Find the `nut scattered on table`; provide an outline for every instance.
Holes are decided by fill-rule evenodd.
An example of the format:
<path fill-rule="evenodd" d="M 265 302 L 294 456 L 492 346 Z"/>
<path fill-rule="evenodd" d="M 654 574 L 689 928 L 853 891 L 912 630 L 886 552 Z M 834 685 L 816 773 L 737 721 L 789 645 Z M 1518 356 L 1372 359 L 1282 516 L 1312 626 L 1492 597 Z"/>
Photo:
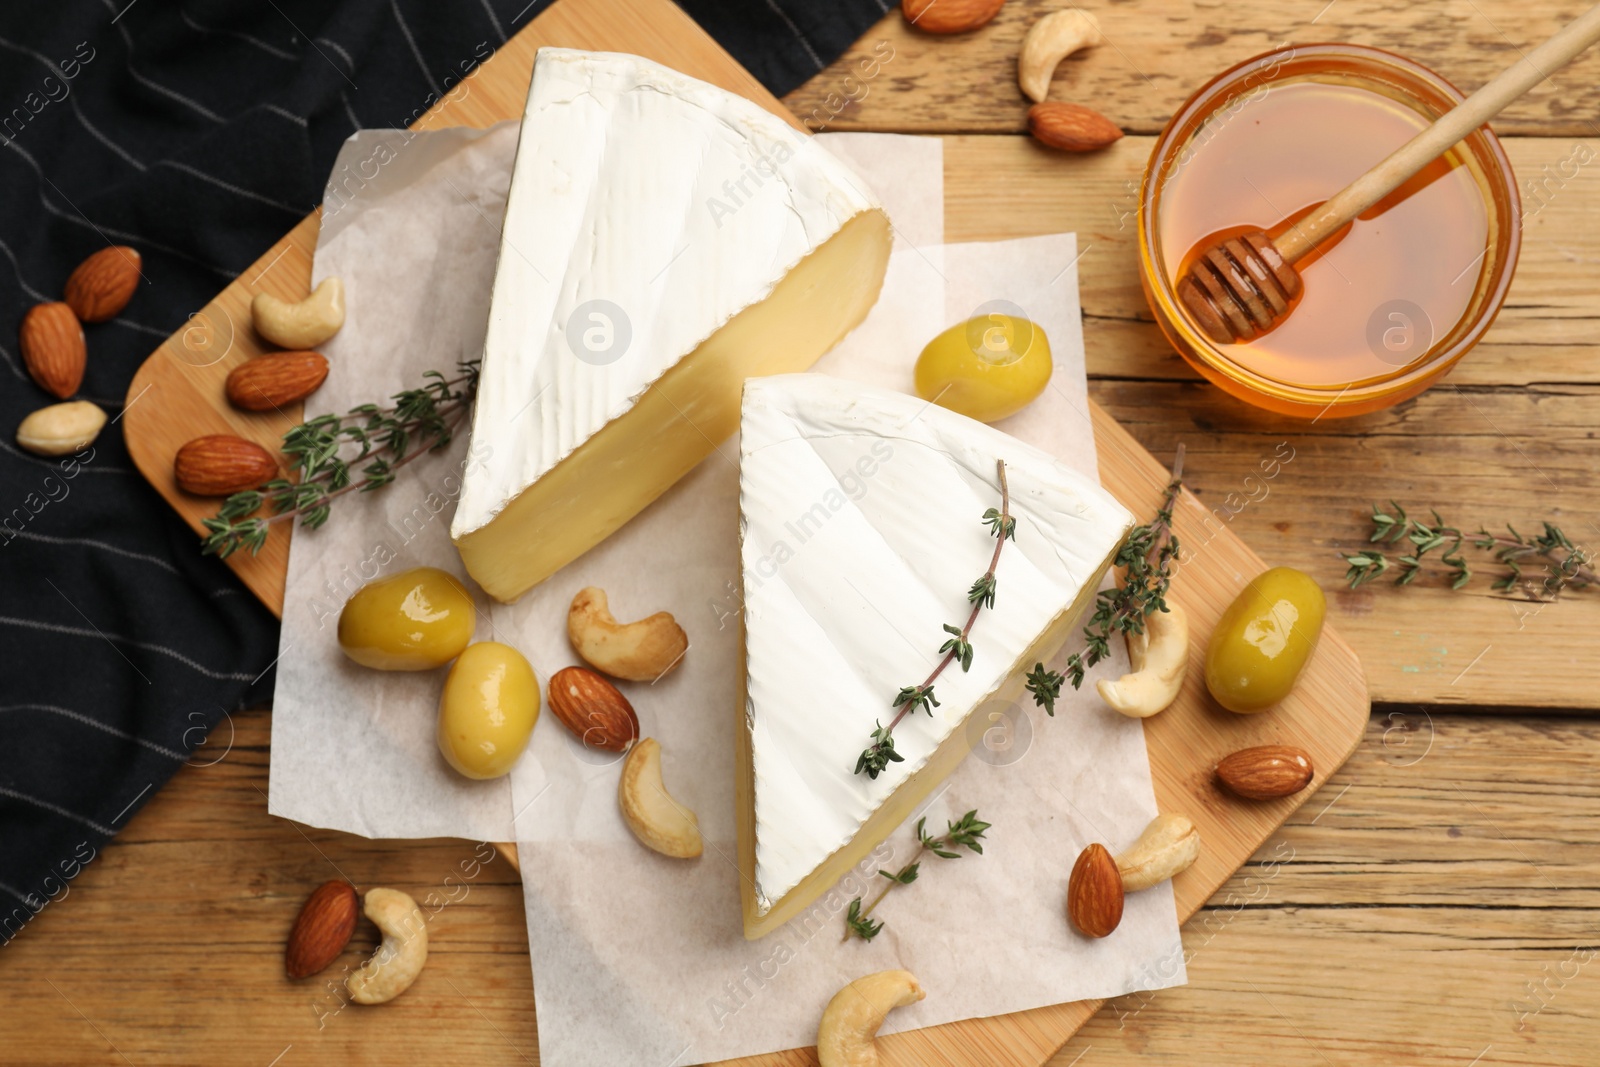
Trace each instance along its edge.
<path fill-rule="evenodd" d="M 415 901 L 406 893 L 386 888 L 373 888 L 365 894 L 364 913 L 383 933 L 383 941 L 373 956 L 346 979 L 346 987 L 354 1003 L 372 1005 L 388 1002 L 403 993 L 417 978 L 426 961 L 428 953 L 428 935 L 425 920 Z"/>
<path fill-rule="evenodd" d="M 913 974 L 904 970 L 890 970 L 866 975 L 852 981 L 835 994 L 824 1010 L 818 1029 L 817 1051 L 820 1067 L 878 1067 L 879 1058 L 875 1042 L 877 1032 L 890 1010 L 923 1000 L 926 994 Z"/>
<path fill-rule="evenodd" d="M 1123 881 L 1116 862 L 1104 845 L 1095 842 L 1083 850 L 1074 865 L 1069 880 L 1067 898 L 1067 914 L 1074 927 L 1089 938 L 1105 938 L 1116 929 L 1122 917 L 1124 904 L 1124 890 Z"/>
<path fill-rule="evenodd" d="M 978 28 L 993 20 L 1004 5 L 1004 0 L 902 0 L 902 12 L 905 20 L 922 31 L 937 34 L 953 34 L 967 32 Z"/>
<path fill-rule="evenodd" d="M 1116 680 L 1102 679 L 1097 682 L 1097 691 L 1106 704 L 1118 712 L 1129 717 L 1146 718 L 1158 713 L 1172 704 L 1181 692 L 1188 664 L 1189 632 L 1186 615 L 1176 604 L 1169 601 L 1165 611 L 1156 611 L 1145 617 L 1145 630 L 1141 633 L 1126 633 L 1125 641 L 1132 671 Z"/>
<path fill-rule="evenodd" d="M 1061 102 L 1045 102 L 1034 104 L 1028 111 L 1028 127 L 1035 139 L 1045 146 L 1069 152 L 1093 152 L 1104 148 L 1123 137 L 1122 130 L 1107 117 L 1089 108 L 1077 104 Z"/>
<path fill-rule="evenodd" d="M 252 302 L 252 318 L 257 333 L 266 341 L 286 349 L 307 349 L 317 347 L 333 337 L 343 325 L 345 317 L 343 281 L 337 277 L 324 278 L 309 296 L 298 302 L 290 302 L 268 293 L 257 293 Z"/>
<path fill-rule="evenodd" d="M 618 623 L 609 610 L 607 594 L 596 586 L 579 590 L 571 602 L 567 624 L 569 640 L 580 657 L 596 669 L 617 678 L 636 681 L 654 681 L 675 667 L 682 659 L 688 647 L 688 637 L 670 613 L 662 611 L 630 623 Z"/>
<path fill-rule="evenodd" d="M 293 926 L 286 945 L 285 968 L 289 979 L 302 979 L 321 972 L 337 958 L 348 943 L 356 926 L 359 910 L 359 901 L 355 888 L 347 881 L 336 879 L 325 883 L 312 893 L 303 906 Z"/>
<path fill-rule="evenodd" d="M 1218 763 L 1215 770 L 1216 776 L 1223 786 L 1236 795 L 1249 799 L 1275 799 L 1295 794 L 1308 786 L 1316 773 L 1309 753 L 1297 747 L 1282 745 L 1264 745 L 1244 749 L 1230 754 Z"/>
<path fill-rule="evenodd" d="M 19 345 L 23 362 L 33 380 L 49 394 L 64 400 L 72 396 L 82 383 L 86 366 L 86 347 L 82 327 L 72 309 L 63 301 L 36 304 L 25 314 L 19 329 Z"/>
<path fill-rule="evenodd" d="M 663 855 L 676 858 L 693 858 L 702 855 L 703 843 L 696 814 L 667 794 L 662 778 L 660 745 L 653 739 L 646 737 L 633 746 L 624 764 L 618 788 L 619 803 L 626 822 L 637 838 L 648 847 Z"/>
<path fill-rule="evenodd" d="M 552 676 L 548 684 L 548 698 L 552 713 L 586 746 L 617 752 L 626 751 L 640 733 L 638 718 L 629 701 L 609 680 L 586 667 L 566 667 Z"/>
<path fill-rule="evenodd" d="M 200 437 L 189 441 L 178 450 L 174 462 L 175 479 L 182 490 L 195 495 L 220 497 L 259 486 L 279 474 L 277 463 L 271 454 L 259 444 L 231 435 L 220 434 Z"/>
<path fill-rule="evenodd" d="M 1079 50 L 1101 44 L 1104 38 L 1098 22 L 1093 14 L 1079 7 L 1052 12 L 1037 20 L 1031 27 L 1024 41 L 1018 60 L 1018 84 L 1027 97 L 1035 102 L 1046 101 L 1054 72 L 1061 61 Z"/>
<path fill-rule="evenodd" d="M 128 246 L 110 246 L 92 254 L 76 267 L 66 281 L 63 297 L 81 323 L 100 323 L 113 318 L 125 308 L 134 294 L 141 277 L 142 259 L 138 251 Z"/>
<path fill-rule="evenodd" d="M 1181 814 L 1161 813 L 1153 819 L 1130 848 L 1115 859 L 1125 893 L 1134 892 L 1151 887 L 1169 879 L 1189 868 L 1199 856 L 1201 836 L 1192 821 Z"/>
<path fill-rule="evenodd" d="M 69 401 L 41 408 L 25 417 L 19 425 L 16 435 L 18 445 L 28 451 L 41 456 L 61 456 L 79 452 L 93 442 L 107 421 L 106 413 L 97 405 L 88 401 Z"/>
<path fill-rule="evenodd" d="M 246 411 L 274 411 L 304 399 L 317 390 L 326 378 L 329 368 L 326 358 L 315 351 L 286 351 L 260 356 L 237 366 L 228 374 L 225 385 L 226 396 L 233 406 Z"/>

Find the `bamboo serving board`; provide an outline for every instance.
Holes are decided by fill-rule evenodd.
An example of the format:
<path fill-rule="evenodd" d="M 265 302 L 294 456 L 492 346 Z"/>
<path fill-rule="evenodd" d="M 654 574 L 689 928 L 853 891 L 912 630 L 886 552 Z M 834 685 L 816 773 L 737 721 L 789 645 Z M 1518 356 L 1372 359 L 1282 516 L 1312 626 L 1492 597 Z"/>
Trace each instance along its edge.
<path fill-rule="evenodd" d="M 1191 816 L 1205 841 L 1201 858 L 1174 881 L 1178 918 L 1185 922 L 1355 750 L 1365 730 L 1370 705 L 1363 671 L 1352 649 L 1329 628 L 1295 693 L 1272 713 L 1250 717 L 1229 714 L 1210 700 L 1200 679 L 1204 640 L 1193 643 L 1188 683 L 1176 704 L 1144 724 L 1158 806 Z M 264 351 L 250 327 L 249 304 L 258 291 L 299 300 L 308 288 L 318 223 L 315 213 L 300 223 L 148 358 L 133 379 L 123 422 L 128 449 L 144 475 L 198 533 L 216 502 L 182 494 L 172 477 L 172 458 L 183 442 L 206 433 L 234 433 L 276 450 L 283 432 L 300 421 L 301 408 L 263 415 L 233 411 L 223 396 L 223 382 L 229 369 Z M 747 97 L 795 123 L 775 99 L 669 0 L 561 0 L 533 21 L 414 125 L 421 130 L 457 125 L 480 127 L 520 116 L 536 48 L 551 45 L 637 53 Z M 895 1067 L 1039 1067 L 1100 1007 L 1100 1001 L 1083 1001 L 893 1035 L 880 1040 L 885 1062 Z M 1171 594 L 1188 611 L 1195 635 L 1207 635 L 1227 604 L 1265 564 L 1187 493 L 1176 508 L 1175 529 L 1187 549 Z M 1217 758 L 1242 747 L 1270 742 L 1294 743 L 1311 752 L 1318 771 L 1312 788 L 1278 802 L 1241 802 L 1218 791 L 1210 775 Z M 1167 470 L 1091 401 L 1102 483 L 1139 517 L 1147 517 L 1159 506 Z M 281 614 L 291 529 L 277 523 L 259 555 L 236 554 L 227 562 L 274 614 Z M 811 1049 L 735 1061 L 743 1067 L 798 1067 L 816 1062 Z M 1063 857 L 1061 894 L 1071 858 Z M 1107 842 L 1115 851 L 1129 842 Z"/>

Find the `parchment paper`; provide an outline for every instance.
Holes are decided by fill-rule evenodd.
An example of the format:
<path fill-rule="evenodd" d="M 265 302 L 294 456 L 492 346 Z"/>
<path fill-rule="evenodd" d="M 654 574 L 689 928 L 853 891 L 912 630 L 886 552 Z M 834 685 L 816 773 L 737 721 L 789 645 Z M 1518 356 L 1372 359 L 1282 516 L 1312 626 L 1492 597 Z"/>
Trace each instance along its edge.
<path fill-rule="evenodd" d="M 1115 936 L 1091 943 L 1063 921 L 1065 879 L 1076 854 L 1091 840 L 1124 849 L 1156 812 L 1141 724 L 1113 714 L 1088 692 L 1063 699 L 1053 720 L 1026 703 L 980 708 L 969 731 L 975 752 L 924 808 L 933 829 L 973 807 L 992 824 L 983 857 L 925 861 L 919 881 L 893 891 L 875 915 L 888 923 L 874 942 L 841 941 L 848 900 L 876 890 L 876 868 L 905 864 L 916 844 L 908 822 L 873 860 L 790 925 L 755 943 L 741 936 L 733 793 L 735 708 L 740 690 L 736 442 L 726 442 L 682 482 L 614 536 L 509 607 L 480 596 L 479 638 L 510 642 L 525 653 L 543 678 L 576 660 L 564 637 L 565 606 L 581 586 L 604 587 L 619 618 L 671 609 L 692 639 L 682 666 L 653 685 L 625 685 L 647 735 L 661 740 L 668 789 L 697 812 L 708 847 L 699 861 L 672 861 L 641 848 L 617 813 L 615 758 L 584 749 L 552 720 L 535 729 L 529 751 L 507 779 L 472 784 L 447 769 L 433 746 L 434 715 L 443 673 L 385 674 L 350 665 L 332 640 L 339 606 L 366 579 L 426 563 L 464 575 L 447 532 L 468 451 L 463 434 L 445 454 L 423 460 L 383 493 L 344 502 L 322 531 L 297 531 L 292 545 L 275 710 L 270 811 L 302 822 L 378 837 L 460 836 L 520 843 L 542 1060 L 551 1067 L 694 1063 L 812 1044 L 823 1004 L 853 976 L 904 965 L 928 988 L 927 1000 L 892 1014 L 884 1032 L 1182 983 L 1182 949 L 1169 885 L 1132 895 Z M 423 371 L 478 355 L 516 131 L 509 123 L 486 131 L 364 132 L 350 139 L 336 166 L 313 276 L 342 275 L 350 304 L 346 326 L 326 349 L 334 368 L 311 408 L 338 411 L 418 382 Z M 823 137 L 880 194 L 896 226 L 896 244 L 882 298 L 867 321 L 817 365 L 819 372 L 910 392 L 914 357 L 935 331 L 989 309 L 1022 313 L 1045 328 L 1057 363 L 1049 391 L 1001 427 L 1094 476 L 1096 469 L 1086 398 L 1073 234 L 980 244 L 943 245 L 942 142 L 894 135 L 838 134 Z M 1106 674 L 1125 670 L 1120 646 Z"/>

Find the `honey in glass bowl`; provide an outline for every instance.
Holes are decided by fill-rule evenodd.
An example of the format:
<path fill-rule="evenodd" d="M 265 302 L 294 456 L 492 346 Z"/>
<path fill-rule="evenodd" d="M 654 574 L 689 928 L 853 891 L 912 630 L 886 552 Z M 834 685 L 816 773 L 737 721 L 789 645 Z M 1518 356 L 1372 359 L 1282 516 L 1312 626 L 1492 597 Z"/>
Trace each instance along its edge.
<path fill-rule="evenodd" d="M 1271 410 L 1316 418 L 1361 414 L 1413 397 L 1448 371 L 1488 329 L 1509 287 L 1520 242 L 1520 207 L 1510 166 L 1495 136 L 1482 127 L 1298 262 L 1304 289 L 1273 329 L 1245 343 L 1216 344 L 1191 320 L 1175 289 L 1195 258 L 1225 237 L 1263 228 L 1274 239 L 1460 101 L 1460 93 L 1432 72 L 1388 52 L 1348 44 L 1288 47 L 1245 62 L 1213 80 L 1186 103 L 1158 139 L 1140 191 L 1139 226 L 1141 280 L 1157 321 L 1178 351 L 1207 378 L 1235 396 Z"/>

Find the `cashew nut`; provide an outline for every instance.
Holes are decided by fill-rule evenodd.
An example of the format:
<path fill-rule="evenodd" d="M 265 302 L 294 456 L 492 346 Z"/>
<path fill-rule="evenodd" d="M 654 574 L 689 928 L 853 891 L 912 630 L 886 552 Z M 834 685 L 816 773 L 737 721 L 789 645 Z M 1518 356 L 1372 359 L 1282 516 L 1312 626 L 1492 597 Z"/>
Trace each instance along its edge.
<path fill-rule="evenodd" d="M 367 1005 L 383 1004 L 400 995 L 414 982 L 427 959 L 428 937 L 424 918 L 415 901 L 406 893 L 386 888 L 374 888 L 365 893 L 364 913 L 384 935 L 383 942 L 371 958 L 347 978 L 346 987 L 355 1003 Z"/>
<path fill-rule="evenodd" d="M 618 789 L 619 804 L 626 822 L 637 838 L 654 851 L 673 858 L 693 858 L 702 855 L 703 844 L 696 814 L 672 798 L 665 789 L 662 777 L 660 745 L 652 738 L 643 738 L 633 746 L 624 763 Z"/>
<path fill-rule="evenodd" d="M 820 1067 L 878 1067 L 880 1062 L 875 1040 L 876 1033 L 889 1011 L 924 999 L 925 992 L 912 974 L 904 970 L 891 970 L 866 975 L 849 983 L 832 998 L 824 1010 L 819 1027 L 817 1048 Z"/>
<path fill-rule="evenodd" d="M 1198 857 L 1201 843 L 1198 831 L 1190 819 L 1182 815 L 1163 813 L 1151 821 L 1133 845 L 1116 859 L 1126 893 L 1148 888 L 1171 878 L 1190 867 Z"/>
<path fill-rule="evenodd" d="M 64 456 L 81 451 L 94 441 L 108 419 L 106 414 L 97 404 L 87 401 L 70 401 L 44 407 L 26 416 L 17 427 L 16 441 L 23 448 L 40 456 Z"/>
<path fill-rule="evenodd" d="M 1080 49 L 1100 44 L 1104 39 L 1097 20 L 1090 12 L 1075 8 L 1053 12 L 1036 21 L 1025 38 L 1018 60 L 1018 81 L 1023 93 L 1036 103 L 1046 101 L 1053 75 L 1060 61 Z"/>
<path fill-rule="evenodd" d="M 252 316 L 256 331 L 263 339 L 284 349 L 303 350 L 316 348 L 334 336 L 343 325 L 345 317 L 344 294 L 341 278 L 329 277 L 323 280 L 308 297 L 296 303 L 291 303 L 268 293 L 258 293 L 252 301 Z"/>
<path fill-rule="evenodd" d="M 1126 635 L 1126 643 L 1132 672 L 1115 681 L 1104 679 L 1097 682 L 1097 690 L 1104 701 L 1117 712 L 1133 718 L 1147 718 L 1163 710 L 1175 701 L 1182 687 L 1188 663 L 1189 632 L 1186 617 L 1181 608 L 1169 602 L 1167 611 L 1158 611 L 1146 616 L 1144 633 Z"/>
<path fill-rule="evenodd" d="M 588 587 L 578 591 L 569 608 L 568 625 L 569 640 L 580 657 L 596 669 L 617 678 L 636 681 L 653 681 L 674 667 L 682 658 L 688 647 L 688 637 L 670 613 L 663 611 L 631 623 L 621 624 L 610 614 L 606 592 L 596 587 Z"/>

